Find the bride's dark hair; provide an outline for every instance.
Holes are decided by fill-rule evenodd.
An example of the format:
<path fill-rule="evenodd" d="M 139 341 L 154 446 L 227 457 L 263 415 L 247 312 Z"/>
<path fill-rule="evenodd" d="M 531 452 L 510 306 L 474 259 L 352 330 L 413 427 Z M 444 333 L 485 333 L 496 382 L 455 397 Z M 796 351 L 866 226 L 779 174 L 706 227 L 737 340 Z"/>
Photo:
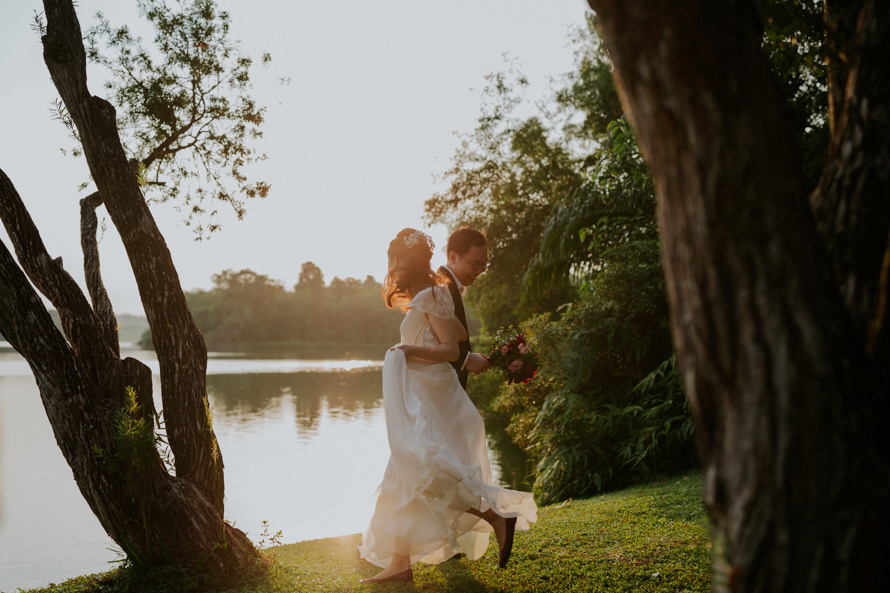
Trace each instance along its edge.
<path fill-rule="evenodd" d="M 387 307 L 405 310 L 409 302 L 419 291 L 431 286 L 435 283 L 436 274 L 432 270 L 430 266 L 434 245 L 432 239 L 423 232 L 410 228 L 405 228 L 397 234 L 396 238 L 391 241 L 387 252 L 390 262 L 396 262 L 395 266 L 389 269 L 383 284 L 383 296 Z"/>

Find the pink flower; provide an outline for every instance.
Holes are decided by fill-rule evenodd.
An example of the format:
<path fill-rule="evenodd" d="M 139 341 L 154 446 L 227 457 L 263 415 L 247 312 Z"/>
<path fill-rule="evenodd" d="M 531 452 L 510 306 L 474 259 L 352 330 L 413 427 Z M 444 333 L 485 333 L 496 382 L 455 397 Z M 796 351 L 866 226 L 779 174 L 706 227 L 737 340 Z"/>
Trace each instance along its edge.
<path fill-rule="evenodd" d="M 501 349 L 501 353 L 506 356 L 508 354 L 509 350 L 508 346 L 506 345 L 504 345 Z"/>
<path fill-rule="evenodd" d="M 516 372 L 523 368 L 524 364 L 522 360 L 516 359 L 511 362 L 508 367 L 508 370 L 512 372 Z"/>
<path fill-rule="evenodd" d="M 527 354 L 531 352 L 531 348 L 529 347 L 524 343 L 520 344 L 519 349 L 520 353 L 525 354 Z"/>

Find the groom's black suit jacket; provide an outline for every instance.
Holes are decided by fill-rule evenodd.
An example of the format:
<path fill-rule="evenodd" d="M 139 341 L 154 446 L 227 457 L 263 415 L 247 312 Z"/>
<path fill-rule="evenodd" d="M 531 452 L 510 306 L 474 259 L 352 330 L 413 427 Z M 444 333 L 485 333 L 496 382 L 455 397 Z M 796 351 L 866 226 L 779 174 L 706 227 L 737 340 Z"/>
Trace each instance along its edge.
<path fill-rule="evenodd" d="M 457 372 L 460 383 L 464 389 L 466 389 L 468 376 L 468 370 L 462 368 L 470 352 L 470 346 L 467 321 L 462 297 L 459 290 L 455 279 L 449 270 L 443 266 L 439 268 L 438 273 L 445 279 L 453 299 L 457 318 L 467 331 L 467 339 L 458 342 L 460 352 L 457 360 L 451 363 Z"/>

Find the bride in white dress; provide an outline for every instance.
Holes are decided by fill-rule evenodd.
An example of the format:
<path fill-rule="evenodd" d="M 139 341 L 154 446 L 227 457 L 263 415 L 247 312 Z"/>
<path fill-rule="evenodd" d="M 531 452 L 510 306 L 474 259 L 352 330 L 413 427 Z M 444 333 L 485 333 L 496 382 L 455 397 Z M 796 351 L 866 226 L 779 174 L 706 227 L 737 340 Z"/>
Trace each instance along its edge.
<path fill-rule="evenodd" d="M 403 229 L 389 246 L 389 272 L 383 286 L 386 305 L 407 311 L 400 328 L 402 341 L 386 354 L 383 373 L 384 404 L 391 455 L 381 483 L 376 492 L 376 507 L 359 549 L 359 556 L 384 569 L 363 584 L 413 580 L 412 566 L 416 561 L 434 565 L 463 553 L 472 561 L 482 556 L 488 547 L 490 532 L 495 532 L 499 547 L 499 566 L 503 568 L 509 558 L 515 529 L 525 530 L 535 521 L 537 508 L 531 494 L 492 486 L 483 419 L 469 399 L 449 361 L 458 359 L 458 339 L 466 339 L 466 330 L 456 318 L 451 295 L 431 269 L 432 240 L 419 230 Z"/>

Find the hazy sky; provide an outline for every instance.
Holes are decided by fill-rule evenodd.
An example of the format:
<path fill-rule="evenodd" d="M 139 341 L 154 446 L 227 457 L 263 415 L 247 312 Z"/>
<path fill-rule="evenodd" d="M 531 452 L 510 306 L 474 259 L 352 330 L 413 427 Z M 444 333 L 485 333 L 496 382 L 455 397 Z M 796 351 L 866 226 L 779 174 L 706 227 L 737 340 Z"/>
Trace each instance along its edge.
<path fill-rule="evenodd" d="M 185 290 L 211 287 L 211 275 L 226 269 L 250 268 L 293 287 L 303 262 L 312 261 L 322 269 L 326 279 L 385 275 L 387 244 L 402 227 L 422 225 L 422 203 L 442 186 L 433 178 L 447 169 L 460 139 L 454 134 L 469 132 L 476 126 L 485 74 L 506 70 L 505 52 L 530 79 L 529 99 L 549 96 L 550 79 L 571 69 L 570 30 L 581 25 L 588 10 L 585 0 L 381 0 L 377 2 L 306 0 L 218 0 L 218 5 L 232 16 L 232 37 L 241 41 L 244 52 L 255 58 L 252 96 L 267 109 L 263 138 L 254 145 L 268 156 L 256 176 L 271 183 L 272 191 L 266 200 L 249 200 L 247 217 L 240 223 L 222 208 L 223 230 L 207 241 L 197 243 L 170 204 L 153 206 L 153 212 L 170 247 Z M 57 95 L 43 62 L 39 37 L 31 28 L 34 13 L 43 9 L 37 0 L 2 0 L 0 15 L 0 165 L 22 195 L 53 257 L 62 256 L 69 272 L 80 281 L 83 273 L 79 241 L 78 184 L 88 179 L 85 160 L 62 156 L 60 149 L 72 146 L 63 126 L 51 118 L 50 106 Z M 122 246 L 111 223 L 100 245 L 104 279 L 118 313 L 142 313 L 139 297 Z M 95 22 L 94 14 L 100 10 L 116 25 L 127 24 L 140 32 L 135 0 L 78 0 L 77 11 L 84 30 Z M 426 229 L 438 244 L 434 265 L 444 261 L 445 228 Z M 90 91 L 102 95 L 101 71 L 91 70 Z M 258 58 L 266 50 L 273 56 L 270 68 L 261 67 Z M 0 239 L 11 249 L 7 236 L 0 228 Z M 150 42 L 151 30 L 142 28 L 143 37 Z M 288 86 L 276 81 L 284 76 L 292 80 Z"/>

